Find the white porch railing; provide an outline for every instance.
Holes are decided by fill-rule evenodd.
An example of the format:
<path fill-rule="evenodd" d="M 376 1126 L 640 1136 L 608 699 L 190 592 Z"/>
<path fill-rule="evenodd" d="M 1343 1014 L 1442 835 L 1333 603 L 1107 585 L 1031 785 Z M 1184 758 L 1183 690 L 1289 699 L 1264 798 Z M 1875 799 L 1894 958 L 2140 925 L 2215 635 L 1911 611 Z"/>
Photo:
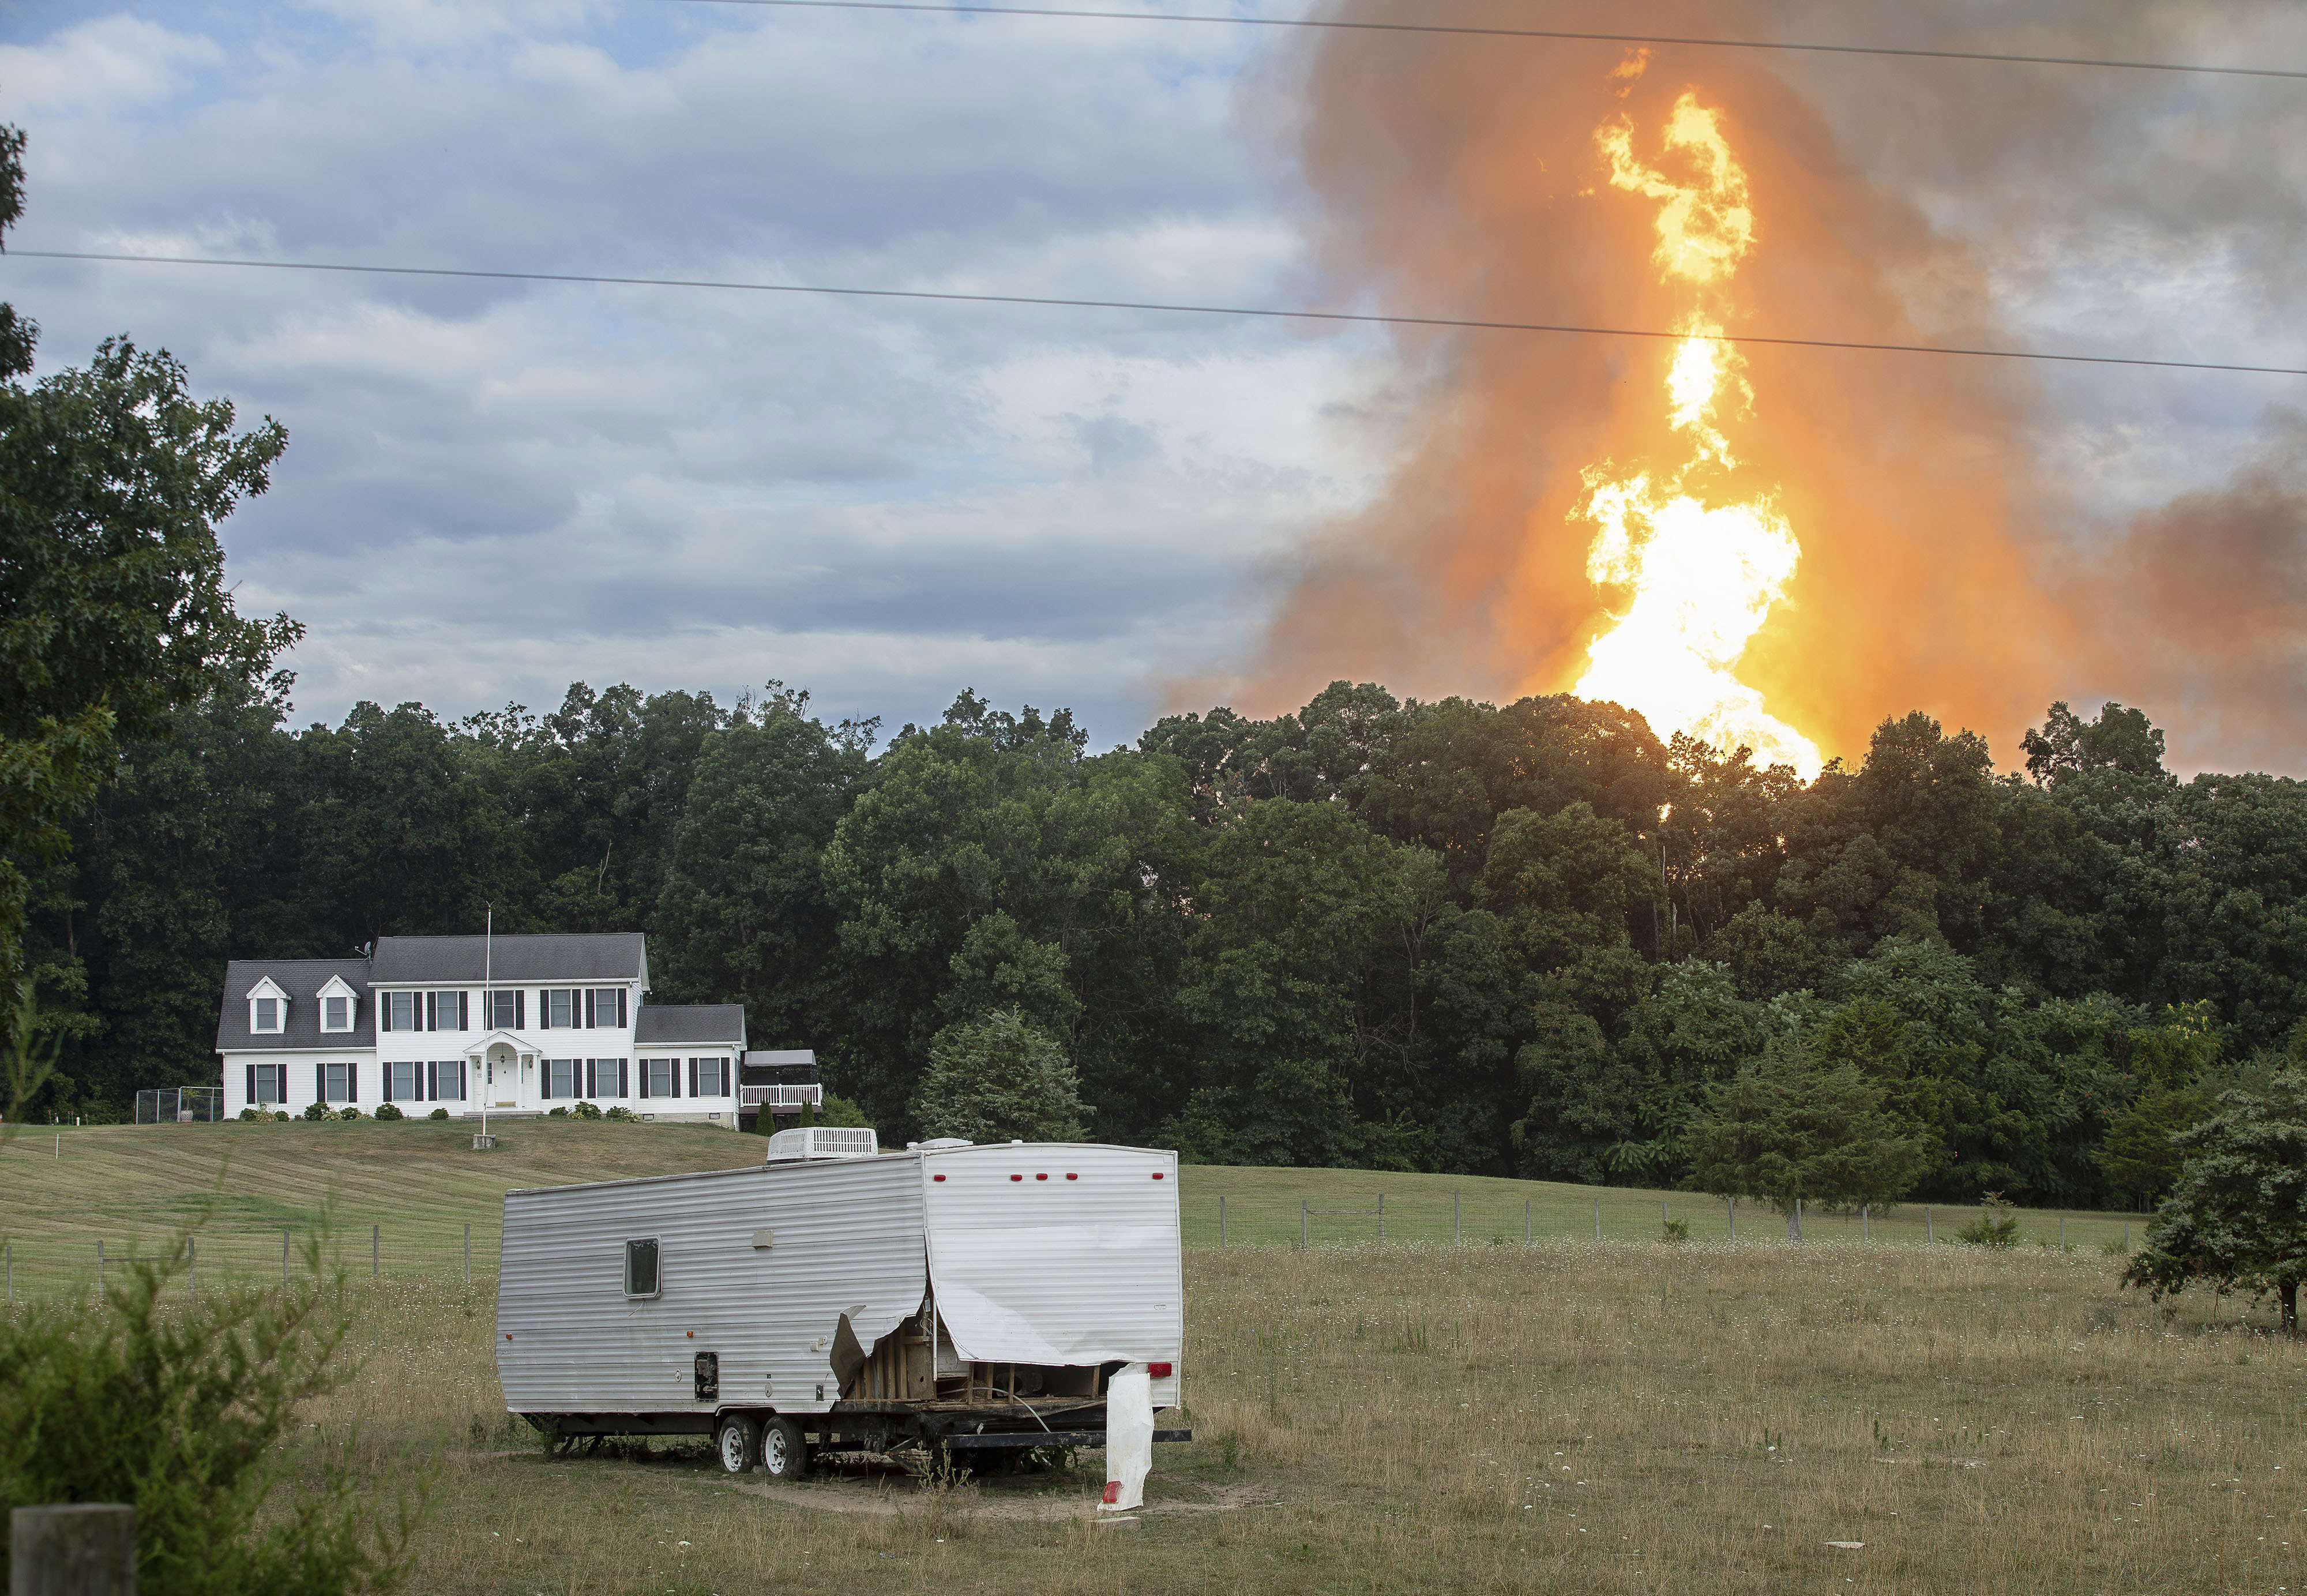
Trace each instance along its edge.
<path fill-rule="evenodd" d="M 796 1111 L 805 1105 L 816 1110 L 823 1106 L 823 1089 L 821 1085 L 740 1085 L 738 1094 L 740 1110 L 764 1109 L 770 1112 Z"/>

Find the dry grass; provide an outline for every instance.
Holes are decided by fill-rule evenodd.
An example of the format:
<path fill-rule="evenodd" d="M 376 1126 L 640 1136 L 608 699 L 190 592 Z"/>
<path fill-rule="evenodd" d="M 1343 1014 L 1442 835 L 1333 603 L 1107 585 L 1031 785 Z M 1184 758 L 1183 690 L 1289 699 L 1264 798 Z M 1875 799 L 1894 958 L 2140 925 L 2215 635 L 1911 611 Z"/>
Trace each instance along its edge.
<path fill-rule="evenodd" d="M 2042 1251 L 1766 1244 L 1682 1246 L 1555 1241 L 1531 1248 L 1403 1248 L 1189 1254 L 1188 1391 L 1196 1442 L 1162 1449 L 1154 1499 L 1171 1507 L 1127 1530 L 1089 1523 L 1097 1472 L 938 1493 L 891 1476 L 822 1488 L 830 1507 L 880 1492 L 886 1513 L 821 1511 L 732 1488 L 695 1447 L 661 1443 L 647 1461 L 548 1460 L 504 1429 L 488 1373 L 489 1292 L 415 1283 L 363 1289 L 363 1381 L 313 1417 L 327 1437 L 356 1421 L 382 1489 L 424 1457 L 443 1470 L 417 1589 L 520 1592 L 952 1587 L 996 1591 L 1485 1591 L 2283 1592 L 2301 1589 L 2307 1350 L 2199 1301 L 2170 1316 L 2114 1287 L 2111 1258 Z M 1267 1500 L 1222 1512 L 1179 1510 L 1243 1494 Z M 1041 1497 L 1054 1517 L 1018 1517 L 1019 1497 Z"/>

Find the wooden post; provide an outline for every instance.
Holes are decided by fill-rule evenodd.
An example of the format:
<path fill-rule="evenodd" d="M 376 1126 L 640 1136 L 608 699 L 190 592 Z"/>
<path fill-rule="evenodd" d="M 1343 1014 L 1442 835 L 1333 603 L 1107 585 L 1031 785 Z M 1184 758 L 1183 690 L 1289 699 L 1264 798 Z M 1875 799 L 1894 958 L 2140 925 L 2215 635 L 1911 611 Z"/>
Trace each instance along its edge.
<path fill-rule="evenodd" d="M 2058 1221 L 2058 1246 L 2063 1252 L 2065 1248 L 2064 1233 L 2064 1218 L 2063 1214 Z"/>
<path fill-rule="evenodd" d="M 10 1596 L 134 1596 L 136 1583 L 134 1507 L 124 1504 L 70 1504 L 19 1507 L 11 1511 Z"/>
<path fill-rule="evenodd" d="M 1926 1231 L 1926 1242 L 1934 1240 L 1934 1223 L 1931 1207 L 1926 1206 L 1925 1212 Z"/>
<path fill-rule="evenodd" d="M 1525 1246 L 1529 1246 L 1533 1239 L 1532 1225 L 1531 1199 L 1525 1197 Z"/>
<path fill-rule="evenodd" d="M 2130 1249 L 2129 1245 L 2130 1226 L 2127 1218 L 2124 1223 L 2123 1242 L 2126 1255 Z"/>
<path fill-rule="evenodd" d="M 1462 1244 L 1462 1223 L 1461 1193 L 1454 1188 L 1453 1198 L 1454 1225 L 1454 1248 Z"/>
<path fill-rule="evenodd" d="M 1735 1197 L 1729 1197 L 1726 1198 L 1729 1239 L 1735 1240 Z"/>
<path fill-rule="evenodd" d="M 1594 1234 L 1597 1240 L 1600 1240 L 1602 1235 L 1600 1207 L 1599 1196 L 1594 1198 L 1593 1210 Z"/>
<path fill-rule="evenodd" d="M 1221 1248 L 1224 1249 L 1227 1245 L 1227 1227 L 1226 1199 L 1222 1194 L 1218 1198 L 1221 1240 Z"/>
<path fill-rule="evenodd" d="M 1301 1250 L 1307 1249 L 1309 1245 L 1309 1237 L 1307 1199 L 1301 1198 Z"/>
<path fill-rule="evenodd" d="M 1380 1190 L 1377 1198 L 1377 1240 L 1382 1243 L 1385 1239 L 1385 1194 Z"/>
<path fill-rule="evenodd" d="M 1662 1233 L 1664 1233 L 1664 1227 L 1671 1223 L 1667 1200 L 1661 1199 L 1661 1212 Z"/>
<path fill-rule="evenodd" d="M 1862 1240 L 1871 1240 L 1871 1229 L 1870 1210 L 1868 1205 L 1862 1205 Z"/>

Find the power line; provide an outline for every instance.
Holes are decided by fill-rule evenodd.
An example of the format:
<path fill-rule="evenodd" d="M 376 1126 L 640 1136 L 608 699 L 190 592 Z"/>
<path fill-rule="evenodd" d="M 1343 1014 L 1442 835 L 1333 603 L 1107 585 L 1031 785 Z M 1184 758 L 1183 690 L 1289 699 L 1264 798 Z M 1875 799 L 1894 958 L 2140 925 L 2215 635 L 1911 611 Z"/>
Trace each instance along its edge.
<path fill-rule="evenodd" d="M 2294 376 L 2307 376 L 2307 368 L 2114 356 L 1740 334 L 1700 334 L 1668 330 L 1368 313 L 802 284 L 707 279 L 16 249 L 4 257 L 73 261 L 606 286 L 643 287 L 1026 306 L 1114 310 L 1488 331 L 1518 332 L 1677 340 L 1693 338 L 1728 344 Z"/>
<path fill-rule="evenodd" d="M 805 9 L 1151 21 L 1428 35 L 1444 35 L 1872 56 L 2307 81 L 2307 70 L 2295 70 L 1940 49 L 1427 23 L 1146 12 L 1140 13 L 984 4 L 937 4 L 917 0 L 681 0 L 681 3 Z"/>

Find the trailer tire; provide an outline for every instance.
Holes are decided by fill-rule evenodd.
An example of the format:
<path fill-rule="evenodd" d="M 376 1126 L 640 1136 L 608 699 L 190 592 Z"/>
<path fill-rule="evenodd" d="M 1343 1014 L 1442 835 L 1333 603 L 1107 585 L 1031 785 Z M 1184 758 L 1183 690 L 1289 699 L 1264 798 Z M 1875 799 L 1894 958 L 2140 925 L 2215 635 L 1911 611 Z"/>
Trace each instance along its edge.
<path fill-rule="evenodd" d="M 775 1480 L 794 1480 L 807 1476 L 810 1454 L 800 1426 L 789 1418 L 778 1417 L 767 1420 L 760 1433 L 759 1454 L 763 1472 Z"/>
<path fill-rule="evenodd" d="M 714 1440 L 716 1456 L 725 1473 L 741 1474 L 749 1472 L 759 1456 L 759 1433 L 754 1420 L 749 1415 L 733 1412 L 724 1414 L 716 1423 Z"/>

